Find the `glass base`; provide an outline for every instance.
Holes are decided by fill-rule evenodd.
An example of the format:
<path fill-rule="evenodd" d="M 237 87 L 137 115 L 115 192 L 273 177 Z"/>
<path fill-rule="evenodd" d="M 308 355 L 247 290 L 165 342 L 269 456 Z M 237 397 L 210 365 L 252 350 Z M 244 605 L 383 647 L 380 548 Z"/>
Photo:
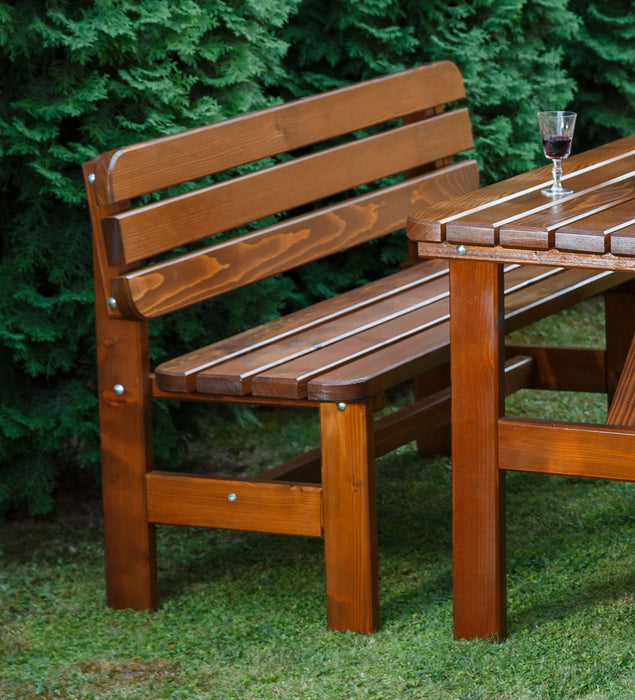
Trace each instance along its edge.
<path fill-rule="evenodd" d="M 555 196 L 571 194 L 573 193 L 573 190 L 562 188 L 556 188 L 552 187 L 547 189 L 541 190 L 541 194 L 548 196 Z"/>

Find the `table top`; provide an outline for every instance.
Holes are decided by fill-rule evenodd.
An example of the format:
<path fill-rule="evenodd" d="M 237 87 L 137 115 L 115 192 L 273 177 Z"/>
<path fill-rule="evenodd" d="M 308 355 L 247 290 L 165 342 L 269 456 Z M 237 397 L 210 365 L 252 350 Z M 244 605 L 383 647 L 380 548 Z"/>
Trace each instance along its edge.
<path fill-rule="evenodd" d="M 412 214 L 408 219 L 408 237 L 417 242 L 420 257 L 466 258 L 502 262 L 635 271 L 635 134 L 563 160 L 563 186 L 573 190 L 572 194 L 553 197 L 544 196 L 540 191 L 551 184 L 551 164 L 546 166 L 437 204 Z"/>

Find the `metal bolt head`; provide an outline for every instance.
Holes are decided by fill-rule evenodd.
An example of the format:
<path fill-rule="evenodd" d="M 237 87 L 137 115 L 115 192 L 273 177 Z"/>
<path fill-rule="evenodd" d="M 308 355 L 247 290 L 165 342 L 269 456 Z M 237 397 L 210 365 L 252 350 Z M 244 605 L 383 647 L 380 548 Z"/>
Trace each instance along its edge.
<path fill-rule="evenodd" d="M 107 305 L 112 309 L 118 308 L 117 307 L 117 302 L 115 298 L 113 297 L 109 297 L 107 300 Z"/>
<path fill-rule="evenodd" d="M 124 386 L 121 384 L 115 384 L 113 387 L 113 391 L 115 395 L 120 396 L 124 394 L 125 390 Z"/>
<path fill-rule="evenodd" d="M 466 255 L 467 251 L 467 249 L 465 245 L 461 244 L 457 246 L 456 251 L 458 255 L 462 256 Z"/>
<path fill-rule="evenodd" d="M 232 493 L 228 494 L 228 500 L 232 503 L 236 502 L 237 498 L 237 496 L 235 493 Z"/>
<path fill-rule="evenodd" d="M 89 173 L 87 177 L 87 181 L 90 185 L 94 185 L 96 180 L 96 176 L 95 173 Z"/>
<path fill-rule="evenodd" d="M 344 402 L 338 402 L 336 405 L 337 410 L 340 411 L 345 411 L 346 409 L 346 403 Z"/>

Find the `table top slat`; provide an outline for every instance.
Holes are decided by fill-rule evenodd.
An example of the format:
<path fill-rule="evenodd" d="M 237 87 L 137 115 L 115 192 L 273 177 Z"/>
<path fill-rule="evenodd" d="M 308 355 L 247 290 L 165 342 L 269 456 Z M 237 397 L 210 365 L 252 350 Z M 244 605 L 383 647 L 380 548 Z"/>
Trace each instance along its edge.
<path fill-rule="evenodd" d="M 616 256 L 630 256 L 635 258 L 635 225 L 633 225 L 615 232 L 611 236 L 611 253 Z M 634 269 L 635 267 L 635 261 L 633 261 Z"/>
<path fill-rule="evenodd" d="M 470 216 L 470 224 L 489 224 L 504 218 L 507 205 L 511 202 L 527 197 L 539 205 L 550 206 L 550 201 L 540 195 L 540 190 L 551 183 L 551 165 L 536 169 L 443 202 L 412 213 L 408 219 L 408 236 L 413 240 L 432 242 L 445 241 L 447 224 Z M 584 175 L 606 168 L 605 173 L 616 173 L 605 180 L 632 170 L 635 156 L 635 134 L 573 156 L 565 161 L 565 183 L 573 185 L 572 189 L 592 186 L 602 180 L 602 174 L 580 179 Z M 491 216 L 489 210 L 500 207 L 504 216 Z M 542 199 L 534 199 L 535 195 Z M 616 167 L 610 168 L 613 163 Z"/>
<path fill-rule="evenodd" d="M 604 209 L 592 215 L 558 228 L 555 235 L 555 247 L 561 250 L 580 252 L 597 253 L 601 254 L 611 252 L 611 242 L 613 233 L 635 233 L 635 188 L 632 198 L 614 207 Z M 626 223 L 616 225 L 616 219 Z"/>
<path fill-rule="evenodd" d="M 463 216 L 459 214 L 446 224 L 446 238 L 447 242 L 480 245 L 495 245 L 499 243 L 505 247 L 525 247 L 544 251 L 554 246 L 554 241 L 541 221 L 557 220 L 560 212 L 567 212 L 567 216 L 573 216 L 573 212 L 579 211 L 583 214 L 587 207 L 602 206 L 613 201 L 628 199 L 633 186 L 623 183 L 634 175 L 632 159 L 620 159 L 571 176 L 567 181 L 567 186 L 574 190 L 573 194 L 560 197 L 556 200 L 542 194 L 539 188 L 501 203 L 493 202 L 491 206 L 479 212 Z M 498 236 L 503 231 L 522 230 L 526 236 L 517 241 L 513 238 L 506 244 Z M 608 183 L 613 183 L 614 188 L 603 192 Z"/>
<path fill-rule="evenodd" d="M 566 231 L 569 225 L 575 232 L 590 217 L 599 213 L 604 213 L 604 217 L 598 220 L 598 225 L 602 221 L 611 220 L 603 225 L 607 228 L 615 227 L 615 217 L 612 213 L 619 203 L 632 201 L 635 197 L 635 171 L 631 178 L 602 187 L 594 187 L 580 191 L 560 201 L 500 228 L 498 242 L 504 247 L 544 250 L 560 247 L 556 241 L 561 229 Z M 584 245 L 584 239 L 579 236 L 573 237 L 565 235 L 559 239 L 567 244 L 561 249 L 579 252 L 609 252 L 603 245 L 599 250 L 594 246 L 590 249 Z M 599 235 L 605 233 L 601 227 L 591 225 L 590 231 L 594 233 L 597 244 Z M 576 242 L 582 243 L 582 247 L 575 247 Z"/>

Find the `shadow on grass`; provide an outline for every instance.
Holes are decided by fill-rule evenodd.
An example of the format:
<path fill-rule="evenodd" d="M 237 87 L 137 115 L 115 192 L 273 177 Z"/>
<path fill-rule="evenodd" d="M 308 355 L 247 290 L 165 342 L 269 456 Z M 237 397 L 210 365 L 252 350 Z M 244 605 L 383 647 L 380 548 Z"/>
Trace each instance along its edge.
<path fill-rule="evenodd" d="M 635 590 L 635 572 L 629 572 L 625 571 L 616 576 L 606 571 L 607 581 L 593 583 L 589 581 L 581 585 L 577 584 L 556 594 L 550 593 L 549 598 L 542 598 L 540 602 L 535 601 L 526 605 L 515 605 L 513 612 L 509 617 L 509 625 L 511 635 L 516 630 L 526 627 L 534 627 L 551 622 L 561 621 L 576 617 L 592 610 L 603 604 L 609 605 L 616 603 L 625 598 L 632 597 Z"/>

